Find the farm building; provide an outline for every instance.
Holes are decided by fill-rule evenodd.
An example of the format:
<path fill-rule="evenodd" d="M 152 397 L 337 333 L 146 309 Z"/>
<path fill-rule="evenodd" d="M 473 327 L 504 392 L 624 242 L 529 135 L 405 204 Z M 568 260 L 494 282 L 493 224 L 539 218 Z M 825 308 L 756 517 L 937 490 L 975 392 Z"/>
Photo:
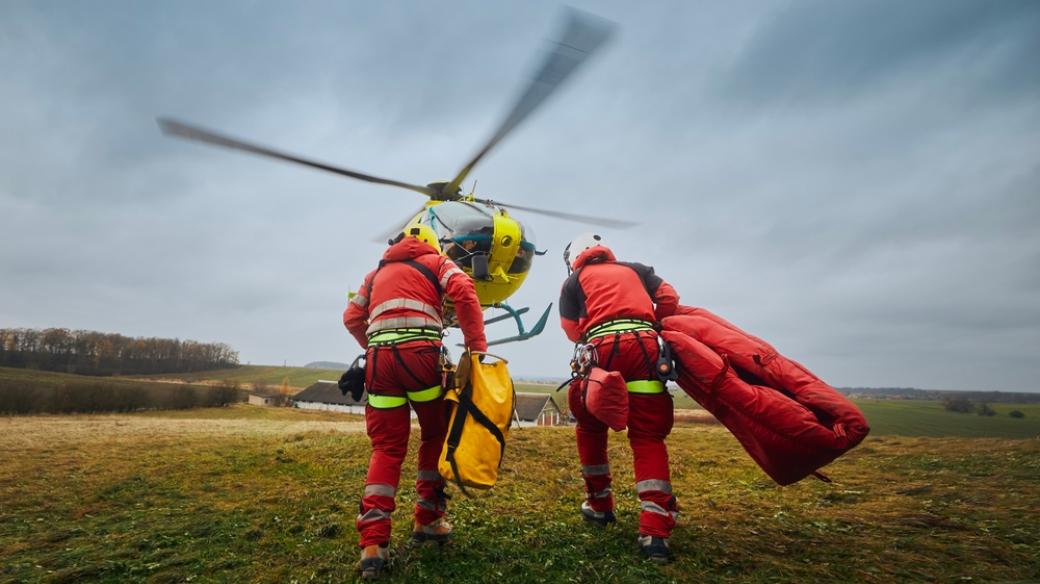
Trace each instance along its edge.
<path fill-rule="evenodd" d="M 566 420 L 551 394 L 535 393 L 525 393 L 517 392 L 515 406 L 515 420 L 520 427 L 566 425 Z"/>
<path fill-rule="evenodd" d="M 284 405 L 286 400 L 284 395 L 277 393 L 255 392 L 251 392 L 248 399 L 248 403 L 252 405 L 263 406 L 279 406 Z"/>
<path fill-rule="evenodd" d="M 344 395 L 339 388 L 336 381 L 319 380 L 292 397 L 293 406 L 302 409 L 336 411 L 364 415 L 367 401 L 367 394 L 363 395 L 360 401 L 354 401 L 350 395 Z"/>

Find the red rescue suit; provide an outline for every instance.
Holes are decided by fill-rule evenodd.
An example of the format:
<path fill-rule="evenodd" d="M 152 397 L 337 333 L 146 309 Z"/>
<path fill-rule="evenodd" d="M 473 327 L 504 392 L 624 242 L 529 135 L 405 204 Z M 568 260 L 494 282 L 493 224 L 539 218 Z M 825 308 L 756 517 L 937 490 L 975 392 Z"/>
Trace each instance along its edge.
<path fill-rule="evenodd" d="M 574 262 L 573 271 L 563 285 L 559 304 L 562 326 L 570 340 L 595 345 L 599 366 L 610 371 L 618 371 L 624 378 L 629 390 L 628 437 L 633 453 L 637 494 L 641 502 L 639 534 L 667 538 L 676 523 L 677 503 L 672 491 L 665 439 L 673 426 L 673 401 L 656 375 L 655 366 L 659 353 L 656 327 L 659 320 L 672 314 L 678 305 L 678 297 L 674 289 L 653 272 L 653 268 L 641 264 L 617 262 L 611 250 L 603 246 L 594 246 L 581 253 Z M 597 512 L 613 511 L 612 480 L 607 453 L 607 426 L 588 413 L 581 398 L 579 383 L 570 386 L 568 398 L 570 408 L 577 422 L 577 444 L 589 505 Z"/>
<path fill-rule="evenodd" d="M 406 237 L 386 250 L 378 268 L 367 275 L 343 315 L 344 325 L 366 351 L 366 385 L 369 395 L 366 411 L 366 426 L 373 448 L 356 526 L 360 533 L 359 547 L 388 543 L 391 532 L 391 520 L 402 466 L 407 450 L 410 424 L 409 403 L 416 414 L 421 430 L 418 456 L 417 499 L 414 514 L 420 524 L 429 525 L 445 514 L 444 482 L 436 467 L 447 428 L 446 412 L 441 385 L 440 354 L 444 294 L 452 300 L 466 346 L 473 351 L 485 351 L 487 346 L 483 325 L 482 310 L 471 279 L 451 261 L 429 245 L 412 237 Z"/>

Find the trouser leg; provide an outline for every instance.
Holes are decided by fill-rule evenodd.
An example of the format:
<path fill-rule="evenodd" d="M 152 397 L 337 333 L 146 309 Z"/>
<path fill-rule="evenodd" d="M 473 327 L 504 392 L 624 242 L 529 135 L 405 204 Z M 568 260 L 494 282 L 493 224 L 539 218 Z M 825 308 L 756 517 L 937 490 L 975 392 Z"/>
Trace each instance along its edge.
<path fill-rule="evenodd" d="M 636 488 L 641 505 L 641 511 L 639 521 L 639 534 L 667 538 L 674 527 L 678 513 L 677 501 L 672 491 L 665 439 L 670 432 L 673 422 L 673 407 L 671 397 L 666 393 L 649 395 L 630 394 L 629 404 L 630 408 L 628 437 L 633 453 Z"/>
<path fill-rule="evenodd" d="M 445 483 L 438 470 L 438 464 L 447 429 L 446 409 L 443 397 L 439 397 L 433 401 L 411 404 L 417 415 L 420 428 L 420 444 L 418 454 L 418 472 L 416 486 L 418 497 L 414 511 L 415 517 L 420 524 L 429 525 L 444 515 L 446 511 L 446 498 L 444 492 Z"/>
<path fill-rule="evenodd" d="M 612 478 L 607 455 L 608 427 L 603 423 L 588 413 L 581 399 L 580 387 L 576 383 L 571 385 L 568 394 L 569 407 L 577 422 L 576 429 L 577 446 L 588 502 L 594 511 L 601 512 L 613 510 L 614 503 L 611 487 Z"/>
<path fill-rule="evenodd" d="M 395 508 L 395 497 L 400 478 L 401 466 L 407 451 L 410 422 L 409 408 L 405 406 L 388 409 L 379 409 L 368 406 L 366 410 L 366 424 L 372 447 L 365 488 L 356 522 L 356 526 L 360 534 L 359 545 L 363 547 L 389 542 L 391 533 L 391 514 Z"/>

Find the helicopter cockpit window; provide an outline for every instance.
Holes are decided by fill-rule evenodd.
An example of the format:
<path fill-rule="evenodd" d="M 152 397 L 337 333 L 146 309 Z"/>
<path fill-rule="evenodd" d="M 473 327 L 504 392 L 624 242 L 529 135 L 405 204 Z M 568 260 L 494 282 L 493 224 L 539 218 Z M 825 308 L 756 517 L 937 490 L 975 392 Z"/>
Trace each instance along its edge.
<path fill-rule="evenodd" d="M 517 251 L 513 261 L 508 271 L 511 274 L 519 274 L 527 272 L 530 268 L 535 254 L 535 245 L 527 241 L 521 241 L 520 245 Z"/>
<path fill-rule="evenodd" d="M 494 227 L 492 215 L 481 208 L 464 202 L 447 202 L 429 208 L 423 222 L 429 224 L 437 233 L 445 253 L 462 268 L 471 268 L 473 256 L 482 253 L 490 253 Z"/>

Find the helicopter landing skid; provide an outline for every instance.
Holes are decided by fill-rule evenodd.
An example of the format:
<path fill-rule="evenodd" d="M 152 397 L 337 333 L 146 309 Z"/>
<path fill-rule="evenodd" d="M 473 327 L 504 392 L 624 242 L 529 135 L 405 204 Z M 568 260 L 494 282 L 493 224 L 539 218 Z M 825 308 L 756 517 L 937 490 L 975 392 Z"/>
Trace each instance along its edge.
<path fill-rule="evenodd" d="M 547 322 L 552 307 L 551 303 L 545 310 L 532 328 L 528 331 L 525 327 L 521 316 L 529 311 L 530 307 L 524 307 L 516 310 L 507 304 L 503 303 L 492 306 L 496 308 L 504 309 L 507 313 L 485 320 L 484 324 L 487 325 L 504 321 L 512 318 L 516 323 L 518 334 L 510 337 L 489 341 L 487 346 L 492 346 L 512 342 L 524 341 L 540 334 L 543 330 Z"/>

